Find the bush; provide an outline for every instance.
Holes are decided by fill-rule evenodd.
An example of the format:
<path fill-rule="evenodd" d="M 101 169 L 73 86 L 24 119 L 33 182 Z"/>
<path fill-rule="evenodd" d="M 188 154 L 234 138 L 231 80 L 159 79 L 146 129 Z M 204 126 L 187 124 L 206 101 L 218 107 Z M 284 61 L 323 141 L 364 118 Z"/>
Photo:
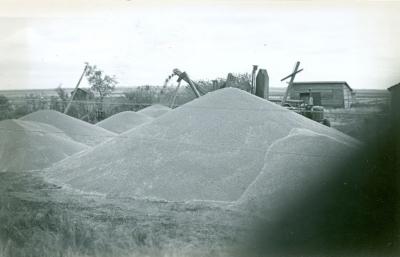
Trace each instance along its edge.
<path fill-rule="evenodd" d="M 0 120 L 6 119 L 10 118 L 10 115 L 12 110 L 11 105 L 8 98 L 3 95 L 0 95 Z"/>

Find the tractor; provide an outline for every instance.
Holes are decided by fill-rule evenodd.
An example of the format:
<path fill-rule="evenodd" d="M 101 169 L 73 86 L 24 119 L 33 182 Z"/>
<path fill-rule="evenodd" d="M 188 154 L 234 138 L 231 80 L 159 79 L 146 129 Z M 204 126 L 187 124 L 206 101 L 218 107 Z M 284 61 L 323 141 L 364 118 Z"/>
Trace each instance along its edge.
<path fill-rule="evenodd" d="M 288 81 L 288 86 L 282 99 L 281 104 L 284 107 L 290 110 L 292 110 L 310 119 L 323 124 L 330 127 L 330 121 L 324 117 L 324 110 L 323 106 L 317 106 L 313 104 L 313 100 L 312 96 L 311 89 L 309 89 L 309 95 L 307 100 L 294 100 L 288 99 L 289 93 L 293 86 L 294 79 L 297 73 L 301 72 L 303 69 L 299 70 L 300 62 L 297 62 L 295 66 L 294 71 L 289 75 L 280 80 L 283 81 L 290 78 L 289 83 Z"/>

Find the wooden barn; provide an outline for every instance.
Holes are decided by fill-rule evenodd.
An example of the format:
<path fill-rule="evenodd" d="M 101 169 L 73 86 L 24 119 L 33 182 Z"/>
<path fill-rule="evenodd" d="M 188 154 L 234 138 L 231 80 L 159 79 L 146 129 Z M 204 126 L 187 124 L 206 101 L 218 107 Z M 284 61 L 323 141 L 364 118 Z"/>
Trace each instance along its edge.
<path fill-rule="evenodd" d="M 74 100 L 78 100 L 82 101 L 89 100 L 94 98 L 94 94 L 88 89 L 81 88 L 77 88 L 71 92 L 71 96 L 73 95 L 76 90 L 76 92 L 74 98 Z"/>
<path fill-rule="evenodd" d="M 307 101 L 311 93 L 313 100 L 313 104 L 325 107 L 332 108 L 350 108 L 352 103 L 353 89 L 344 81 L 313 81 L 311 82 L 294 82 L 292 86 L 289 90 L 288 95 L 291 100 L 302 100 Z"/>

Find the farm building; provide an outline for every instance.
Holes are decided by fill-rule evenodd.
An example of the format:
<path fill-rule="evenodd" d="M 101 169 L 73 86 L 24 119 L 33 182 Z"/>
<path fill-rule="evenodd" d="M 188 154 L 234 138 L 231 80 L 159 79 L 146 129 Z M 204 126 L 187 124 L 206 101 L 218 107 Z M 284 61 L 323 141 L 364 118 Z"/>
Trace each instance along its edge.
<path fill-rule="evenodd" d="M 91 102 L 94 98 L 94 94 L 90 89 L 82 88 L 76 88 L 78 89 L 74 89 L 71 93 L 71 98 L 73 95 L 73 102 L 72 109 L 75 109 L 75 117 L 77 117 L 84 120 L 87 120 L 88 116 L 87 114 L 93 112 L 95 109 L 98 110 L 93 102 Z M 69 111 L 72 112 L 74 111 Z"/>
<path fill-rule="evenodd" d="M 71 92 L 71 96 L 75 93 L 74 100 L 89 100 L 94 98 L 94 94 L 88 89 L 81 88 L 77 88 Z M 74 92 L 76 91 L 76 93 Z"/>
<path fill-rule="evenodd" d="M 294 82 L 291 89 L 289 89 L 288 95 L 291 100 L 302 100 L 307 101 L 309 97 L 310 93 L 313 98 L 313 104 L 322 106 L 326 107 L 339 108 L 350 108 L 352 103 L 353 89 L 344 81 L 314 81 L 312 82 Z"/>

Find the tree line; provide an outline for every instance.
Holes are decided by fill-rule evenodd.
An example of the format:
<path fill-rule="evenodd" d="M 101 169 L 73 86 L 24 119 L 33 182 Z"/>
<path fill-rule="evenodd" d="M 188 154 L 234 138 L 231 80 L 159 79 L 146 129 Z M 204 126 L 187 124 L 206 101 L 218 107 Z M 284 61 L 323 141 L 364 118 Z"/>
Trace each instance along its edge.
<path fill-rule="evenodd" d="M 112 95 L 118 83 L 117 78 L 106 74 L 95 65 L 91 65 L 87 64 L 84 75 L 91 87 L 87 89 L 78 89 L 75 95 L 67 114 L 73 117 L 87 121 L 91 123 L 95 123 L 116 113 L 124 111 L 136 111 L 153 104 L 161 104 L 172 107 L 179 106 L 192 100 L 196 97 L 188 86 L 183 86 L 177 92 L 175 106 L 170 106 L 172 99 L 176 92 L 174 84 L 170 86 L 156 86 L 146 85 L 128 89 L 121 94 L 117 95 Z M 60 86 L 54 89 L 57 95 L 43 97 L 43 96 L 31 93 L 19 99 L 8 99 L 5 95 L 0 95 L 0 120 L 7 119 L 14 119 L 39 110 L 49 109 L 64 112 L 73 95 L 74 91 L 70 92 Z M 232 74 L 228 75 L 228 79 L 219 78 L 214 80 L 199 80 L 194 82 L 206 92 L 229 86 L 239 88 L 248 91 L 250 90 L 250 74 L 245 73 L 243 74 Z"/>

